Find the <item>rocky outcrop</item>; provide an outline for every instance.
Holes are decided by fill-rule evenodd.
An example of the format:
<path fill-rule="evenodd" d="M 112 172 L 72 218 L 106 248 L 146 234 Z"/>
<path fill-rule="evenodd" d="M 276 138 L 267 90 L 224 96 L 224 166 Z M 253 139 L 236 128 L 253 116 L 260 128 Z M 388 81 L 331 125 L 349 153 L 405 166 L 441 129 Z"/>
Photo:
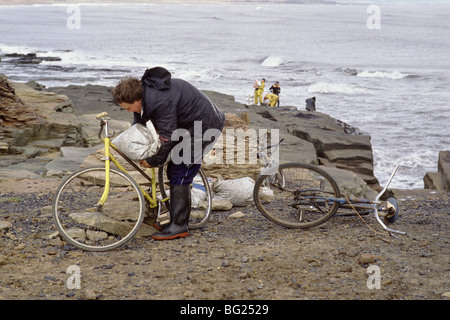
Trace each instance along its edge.
<path fill-rule="evenodd" d="M 30 123 L 36 120 L 37 116 L 34 110 L 30 110 L 24 103 L 16 94 L 16 90 L 15 89 L 4 75 L 0 74 L 0 124 L 2 127 L 2 132 L 7 132 L 9 128 L 22 128 L 26 126 Z M 2 136 L 4 141 L 5 134 Z"/>
<path fill-rule="evenodd" d="M 262 129 L 278 129 L 280 139 L 284 139 L 281 146 L 280 155 L 281 160 L 307 163 L 340 169 L 351 172 L 375 189 L 379 189 L 379 184 L 373 170 L 373 153 L 369 135 L 362 134 L 360 130 L 333 118 L 326 114 L 318 112 L 299 111 L 296 107 L 282 107 L 274 108 L 265 106 L 245 105 L 235 102 L 234 97 L 210 91 L 204 91 L 223 111 L 237 114 L 248 119 L 249 127 L 257 130 Z"/>
<path fill-rule="evenodd" d="M 351 171 L 355 173 L 370 185 L 378 185 L 378 180 L 374 177 L 372 147 L 370 142 L 371 138 L 369 135 L 360 134 L 358 130 L 332 118 L 328 115 L 316 112 L 298 111 L 285 113 L 281 112 L 278 115 L 276 110 L 265 110 L 263 112 L 266 117 L 269 113 L 271 118 L 278 122 L 280 130 L 283 129 L 302 140 L 310 143 L 314 148 L 316 159 L 312 163 Z M 299 151 L 303 151 L 306 155 L 310 149 L 296 149 L 294 152 L 294 159 L 290 156 L 289 160 L 299 159 Z"/>
<path fill-rule="evenodd" d="M 438 172 L 427 172 L 424 178 L 424 189 L 434 189 L 436 190 L 450 192 L 450 150 L 445 151 L 440 151 L 438 159 Z"/>
<path fill-rule="evenodd" d="M 6 54 L 3 56 L 7 59 L 3 59 L 7 62 L 15 64 L 39 64 L 44 61 L 59 61 L 62 59 L 58 57 L 47 57 L 39 56 L 35 53 L 20 54 L 18 53 L 13 53 L 11 54 Z"/>
<path fill-rule="evenodd" d="M 1 149 L 3 153 L 14 154 L 23 154 L 36 156 L 36 153 L 41 153 L 48 149 L 49 141 L 53 141 L 51 145 L 56 149 L 64 145 L 81 145 L 82 141 L 77 134 L 78 119 L 73 115 L 60 112 L 61 105 L 72 105 L 68 97 L 35 90 L 24 84 L 14 83 L 8 82 L 6 77 L 0 75 L 0 85 L 1 89 L 0 98 L 0 130 L 2 145 Z"/>
<path fill-rule="evenodd" d="M 9 82 L 5 75 L 0 75 L 0 155 L 1 159 L 0 176 L 6 177 L 27 178 L 45 174 L 45 165 L 59 156 L 60 148 L 65 147 L 85 147 L 79 128 L 79 120 L 73 113 L 73 104 L 67 96 L 36 90 L 25 84 Z"/>

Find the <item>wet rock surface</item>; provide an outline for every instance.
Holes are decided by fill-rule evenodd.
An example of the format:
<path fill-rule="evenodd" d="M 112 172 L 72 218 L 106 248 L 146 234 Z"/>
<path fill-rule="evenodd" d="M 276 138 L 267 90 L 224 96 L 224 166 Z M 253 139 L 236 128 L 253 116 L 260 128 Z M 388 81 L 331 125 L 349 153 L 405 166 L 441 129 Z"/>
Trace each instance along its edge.
<path fill-rule="evenodd" d="M 232 300 L 339 299 L 378 299 L 435 300 L 448 299 L 450 288 L 448 280 L 449 260 L 449 194 L 429 191 L 406 192 L 401 190 L 393 190 L 400 201 L 400 218 L 390 227 L 408 232 L 396 239 L 388 235 L 375 220 L 373 216 L 357 217 L 336 216 L 324 224 L 308 230 L 287 229 L 271 223 L 262 216 L 254 205 L 213 212 L 211 221 L 202 229 L 191 231 L 189 238 L 159 242 L 147 237 L 136 238 L 120 249 L 101 253 L 86 252 L 75 248 L 56 236 L 51 216 L 51 202 L 58 179 L 33 180 L 29 179 L 13 183 L 1 182 L 0 209 L 0 236 L 2 247 L 0 254 L 0 299 L 50 299 L 75 300 L 146 299 L 157 300 L 164 299 L 189 300 L 206 299 Z M 74 288 L 70 278 L 73 268 L 80 268 L 80 289 Z M 379 270 L 379 281 L 372 277 Z"/>

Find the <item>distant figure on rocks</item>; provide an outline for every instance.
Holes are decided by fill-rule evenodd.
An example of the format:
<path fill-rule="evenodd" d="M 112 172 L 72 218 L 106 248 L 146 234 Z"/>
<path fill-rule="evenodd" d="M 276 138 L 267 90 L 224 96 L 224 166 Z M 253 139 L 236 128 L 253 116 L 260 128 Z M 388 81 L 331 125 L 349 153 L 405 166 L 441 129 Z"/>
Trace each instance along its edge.
<path fill-rule="evenodd" d="M 276 95 L 278 96 L 277 102 L 276 102 L 278 107 L 279 105 L 279 97 L 281 90 L 279 83 L 279 81 L 276 81 L 275 84 L 273 84 L 270 88 L 270 92 L 271 92 Z"/>
<path fill-rule="evenodd" d="M 271 93 L 269 93 L 264 97 L 264 101 L 269 100 L 268 104 L 267 102 L 265 102 L 261 104 L 267 105 L 267 104 L 271 107 L 276 107 L 276 105 L 278 101 L 279 98 L 278 95 Z"/>
<path fill-rule="evenodd" d="M 263 78 L 260 83 L 258 80 L 256 80 L 254 85 L 255 89 L 255 105 L 257 105 L 259 99 L 260 104 L 263 104 L 263 94 L 265 86 L 265 79 Z"/>
<path fill-rule="evenodd" d="M 309 111 L 316 111 L 316 107 L 315 103 L 316 101 L 316 97 L 311 97 L 313 98 L 309 98 L 305 100 L 306 102 L 306 110 Z"/>

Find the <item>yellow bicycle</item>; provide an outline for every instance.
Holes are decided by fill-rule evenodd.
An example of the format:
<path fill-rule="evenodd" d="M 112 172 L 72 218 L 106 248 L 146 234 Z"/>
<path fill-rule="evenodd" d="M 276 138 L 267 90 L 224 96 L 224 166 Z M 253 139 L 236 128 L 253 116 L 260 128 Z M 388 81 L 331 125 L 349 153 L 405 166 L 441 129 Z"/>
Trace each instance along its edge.
<path fill-rule="evenodd" d="M 155 230 L 150 226 L 155 220 L 163 224 L 168 218 L 168 212 L 171 200 L 167 197 L 164 165 L 158 168 L 158 184 L 155 167 L 150 169 L 150 176 L 145 172 L 111 143 L 112 134 L 109 132 L 107 115 L 105 111 L 96 117 L 99 122 L 100 128 L 99 137 L 104 141 L 104 166 L 91 167 L 82 169 L 68 176 L 61 184 L 57 190 L 53 200 L 52 215 L 59 234 L 68 242 L 78 248 L 90 251 L 106 251 L 120 247 L 136 236 L 150 236 Z M 192 200 L 191 217 L 189 223 L 189 229 L 201 228 L 208 220 L 211 213 L 212 195 L 208 180 L 202 169 L 191 186 Z M 135 171 L 130 174 L 113 154 L 112 150 L 118 153 Z M 148 224 L 143 222 L 148 219 Z"/>

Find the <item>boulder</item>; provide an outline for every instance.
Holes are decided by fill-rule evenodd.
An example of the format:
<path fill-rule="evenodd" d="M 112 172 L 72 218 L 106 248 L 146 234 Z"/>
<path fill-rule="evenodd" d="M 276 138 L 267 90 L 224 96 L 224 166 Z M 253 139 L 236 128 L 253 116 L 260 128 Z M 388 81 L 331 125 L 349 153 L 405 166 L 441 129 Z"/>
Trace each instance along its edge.
<path fill-rule="evenodd" d="M 337 183 L 342 197 L 355 198 L 362 198 L 370 200 L 374 200 L 378 193 L 373 189 L 357 174 L 351 171 L 337 168 L 321 166 Z"/>
<path fill-rule="evenodd" d="M 436 190 L 450 192 L 450 150 L 445 151 L 440 151 L 438 158 L 438 172 L 427 172 L 424 178 L 424 189 L 434 189 Z"/>
<path fill-rule="evenodd" d="M 273 108 L 267 106 L 245 105 L 236 103 L 233 97 L 204 91 L 223 111 L 236 114 L 243 118 L 248 119 L 248 127 L 257 130 L 263 129 L 278 130 L 280 139 L 284 139 L 281 146 L 280 155 L 281 162 L 298 162 L 324 165 L 350 171 L 355 173 L 374 189 L 380 189 L 378 179 L 374 176 L 373 165 L 373 156 L 370 136 L 362 133 L 359 129 L 353 127 L 326 114 L 315 112 L 300 111 L 295 107 L 289 106 Z"/>

